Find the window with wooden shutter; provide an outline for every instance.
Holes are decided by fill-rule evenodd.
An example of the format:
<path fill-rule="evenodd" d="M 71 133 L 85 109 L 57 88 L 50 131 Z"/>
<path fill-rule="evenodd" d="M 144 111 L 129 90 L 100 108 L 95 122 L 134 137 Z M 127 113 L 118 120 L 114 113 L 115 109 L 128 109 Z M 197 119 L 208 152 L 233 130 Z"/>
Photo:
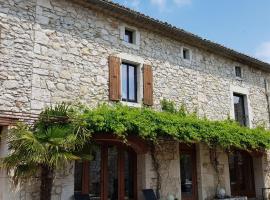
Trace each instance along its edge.
<path fill-rule="evenodd" d="M 120 85 L 121 87 L 120 78 L 120 58 L 114 56 L 110 56 L 109 59 L 109 99 L 113 101 L 119 101 L 121 98 L 121 90 Z"/>
<path fill-rule="evenodd" d="M 153 105 L 153 77 L 152 66 L 148 65 L 144 65 L 143 70 L 143 102 L 145 105 L 149 105 L 149 106 Z"/>

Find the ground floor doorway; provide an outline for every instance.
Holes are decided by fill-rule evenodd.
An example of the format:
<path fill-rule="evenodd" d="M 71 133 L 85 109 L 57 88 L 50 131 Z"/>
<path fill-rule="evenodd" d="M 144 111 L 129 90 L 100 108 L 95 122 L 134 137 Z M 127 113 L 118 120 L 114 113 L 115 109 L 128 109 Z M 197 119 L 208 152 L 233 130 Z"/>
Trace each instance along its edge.
<path fill-rule="evenodd" d="M 86 194 L 90 196 L 90 200 L 137 200 L 137 156 L 135 152 L 131 149 L 123 145 L 98 144 L 91 154 L 92 158 L 91 161 L 80 162 L 76 162 L 75 167 L 75 193 Z"/>
<path fill-rule="evenodd" d="M 255 197 L 255 187 L 254 178 L 253 161 L 252 157 L 248 152 L 240 151 L 235 151 L 229 155 L 229 164 L 230 180 L 231 192 L 232 196 L 240 196 Z"/>
<path fill-rule="evenodd" d="M 190 145 L 180 144 L 180 165 L 181 185 L 181 194 L 182 200 L 196 200 L 197 198 L 197 179 L 196 160 L 196 150 L 195 145 Z"/>

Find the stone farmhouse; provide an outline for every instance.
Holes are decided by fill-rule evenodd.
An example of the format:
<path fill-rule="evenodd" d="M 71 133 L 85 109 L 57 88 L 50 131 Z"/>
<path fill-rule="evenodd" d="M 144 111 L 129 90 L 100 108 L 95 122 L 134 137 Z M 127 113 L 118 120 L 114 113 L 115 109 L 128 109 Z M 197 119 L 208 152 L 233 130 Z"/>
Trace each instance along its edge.
<path fill-rule="evenodd" d="M 8 154 L 6 138 L 9 129 L 16 120 L 32 120 L 46 107 L 62 101 L 80 101 L 94 108 L 98 103 L 120 101 L 126 105 L 139 107 L 144 104 L 159 110 L 161 99 L 173 100 L 177 106 L 184 104 L 190 112 L 197 110 L 198 115 L 213 120 L 221 120 L 230 117 L 236 120 L 244 126 L 253 127 L 264 124 L 268 127 L 270 119 L 268 83 L 270 76 L 270 64 L 261 61 L 172 26 L 106 0 L 0 0 L 0 121 L 1 131 L 0 158 Z M 237 151 L 229 155 L 221 149 L 218 151 L 220 178 L 218 178 L 210 160 L 209 149 L 204 143 L 189 146 L 175 141 L 163 140 L 157 153 L 160 164 L 160 191 L 161 199 L 167 199 L 170 194 L 180 200 L 205 200 L 214 198 L 218 180 L 228 195 L 243 196 L 253 199 L 263 197 L 262 188 L 270 188 L 270 154 L 255 155 L 242 151 Z M 130 146 L 126 148 L 116 143 L 112 137 L 108 136 L 103 138 L 97 138 L 100 144 L 95 153 L 94 160 L 87 163 L 71 163 L 64 172 L 59 172 L 54 183 L 52 200 L 70 200 L 77 193 L 89 194 L 91 200 L 97 199 L 124 200 L 143 200 L 143 188 L 156 190 L 157 184 L 151 156 L 140 142 L 130 139 Z M 2 169 L 0 176 L 0 200 L 38 200 L 38 184 L 34 181 L 20 188 L 14 188 L 7 177 L 6 171 Z"/>

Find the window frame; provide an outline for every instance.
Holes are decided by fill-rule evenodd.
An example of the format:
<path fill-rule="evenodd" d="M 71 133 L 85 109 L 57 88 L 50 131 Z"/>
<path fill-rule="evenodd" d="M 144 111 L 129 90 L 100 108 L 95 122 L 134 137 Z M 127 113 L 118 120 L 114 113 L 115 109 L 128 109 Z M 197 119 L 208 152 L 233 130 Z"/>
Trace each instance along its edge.
<path fill-rule="evenodd" d="M 246 95 L 241 94 L 234 92 L 233 95 L 234 114 L 234 119 L 242 125 L 244 126 L 248 126 L 248 116 L 246 112 L 247 112 L 246 107 Z M 237 121 L 236 116 L 235 107 L 234 98 L 236 97 L 241 98 L 243 103 L 242 104 L 241 106 L 243 111 L 244 116 L 243 119 L 243 124 L 242 124 L 238 121 Z"/>
<path fill-rule="evenodd" d="M 124 41 L 127 43 L 131 44 L 135 44 L 135 36 L 134 38 L 135 34 L 134 31 L 130 29 L 126 28 L 125 27 L 124 37 Z M 130 40 L 131 41 L 126 41 L 126 35 L 128 35 L 128 36 Z"/>
<path fill-rule="evenodd" d="M 122 41 L 122 45 L 123 45 L 128 48 L 136 49 L 136 50 L 140 49 L 140 33 L 137 27 L 134 27 L 126 24 L 122 24 L 121 26 L 120 24 L 120 40 Z M 132 43 L 126 42 L 125 39 L 125 32 L 126 30 L 131 32 L 133 33 L 132 36 Z"/>
<path fill-rule="evenodd" d="M 251 155 L 247 152 L 239 150 L 235 150 L 228 155 L 229 173 L 230 183 L 231 191 L 232 195 L 237 196 L 247 196 L 248 198 L 252 198 L 256 197 L 255 187 L 256 185 L 254 177 L 254 168 L 253 159 Z M 241 183 L 239 177 L 240 176 L 236 176 L 236 181 L 234 186 L 232 186 L 232 180 L 231 182 L 232 174 L 230 173 L 235 172 L 237 175 L 240 169 L 244 174 L 245 177 L 249 177 L 247 180 L 247 184 L 249 184 L 251 188 L 249 188 L 241 189 L 239 183 Z M 242 171 L 240 168 L 238 160 L 240 154 L 241 155 L 243 159 L 245 169 L 249 169 L 250 173 L 246 170 Z M 233 158 L 233 163 L 230 163 L 230 158 Z M 233 169 L 234 171 L 230 170 Z"/>
<path fill-rule="evenodd" d="M 235 119 L 234 102 L 234 96 L 233 98 L 234 93 L 239 94 L 244 96 L 245 113 L 246 117 L 246 126 L 250 128 L 254 127 L 253 126 L 252 122 L 253 120 L 253 114 L 251 104 L 250 106 L 249 95 L 250 93 L 248 88 L 247 87 L 243 87 L 234 85 L 230 85 L 230 104 L 231 102 L 230 111 L 230 115 L 231 119 Z"/>
<path fill-rule="evenodd" d="M 109 146 L 114 146 L 117 150 L 118 154 L 117 161 L 117 172 L 119 181 L 118 184 L 118 196 L 120 196 L 120 199 L 124 199 L 124 194 L 125 185 L 124 178 L 124 151 L 128 152 L 132 156 L 131 164 L 132 162 L 133 172 L 132 174 L 133 178 L 133 186 L 132 191 L 133 189 L 134 200 L 138 200 L 138 182 L 137 177 L 138 171 L 137 169 L 138 155 L 140 151 L 138 152 L 133 148 L 132 143 L 131 146 L 123 143 L 118 139 L 115 138 L 110 135 L 105 135 L 100 138 L 97 137 L 96 144 L 100 146 L 101 156 L 101 161 L 100 166 L 101 170 L 100 183 L 101 183 L 100 188 L 100 193 L 101 199 L 107 199 L 109 185 L 107 181 L 109 175 L 107 170 L 108 168 L 108 152 Z M 85 195 L 89 193 L 90 186 L 89 183 L 90 178 L 89 173 L 89 166 L 91 161 L 82 161 L 81 172 L 82 181 L 81 185 L 81 189 L 76 191 L 74 190 L 74 193 Z M 144 141 L 142 144 L 140 139 L 134 138 L 130 137 L 132 138 L 128 138 L 128 142 L 129 144 L 129 139 L 133 140 L 134 144 L 140 144 L 144 145 Z M 74 176 L 75 174 L 75 165 L 74 163 Z M 143 152 L 145 151 L 141 145 Z M 74 185 L 75 181 L 74 179 Z M 75 184 L 74 188 L 75 189 Z"/>
<path fill-rule="evenodd" d="M 235 73 L 235 77 L 238 79 L 242 79 L 243 78 L 243 74 L 242 71 L 243 73 L 242 67 L 238 66 L 235 66 L 234 71 Z M 238 74 L 239 71 L 240 74 Z"/>
<path fill-rule="evenodd" d="M 125 102 L 138 103 L 138 79 L 137 75 L 138 71 L 138 66 L 134 64 L 133 64 L 123 61 L 121 64 L 121 101 Z M 130 92 L 129 89 L 129 69 L 130 67 L 134 67 L 134 100 L 131 100 L 129 97 Z M 127 91 L 127 99 L 123 98 L 122 85 L 123 87 L 123 80 L 122 69 L 123 65 L 126 65 L 127 69 L 127 78 L 126 83 Z"/>
<path fill-rule="evenodd" d="M 184 61 L 191 62 L 192 58 L 192 52 L 190 48 L 183 46 L 185 47 L 182 47 L 181 53 L 181 57 L 182 57 Z"/>

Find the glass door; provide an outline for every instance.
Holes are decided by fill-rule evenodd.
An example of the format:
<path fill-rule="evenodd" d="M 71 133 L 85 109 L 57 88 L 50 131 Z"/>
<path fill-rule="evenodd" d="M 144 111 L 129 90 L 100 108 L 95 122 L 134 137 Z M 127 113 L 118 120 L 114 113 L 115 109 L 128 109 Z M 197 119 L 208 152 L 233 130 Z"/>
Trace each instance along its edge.
<path fill-rule="evenodd" d="M 90 200 L 137 200 L 137 183 L 136 179 L 137 173 L 137 167 L 136 154 L 134 151 L 123 146 L 109 145 L 100 145 L 93 151 L 92 155 L 93 159 L 88 162 L 76 162 L 75 169 L 75 194 L 80 194 L 89 195 Z"/>
<path fill-rule="evenodd" d="M 196 163 L 196 157 L 195 146 L 189 146 L 182 144 L 180 144 L 180 165 L 181 185 L 181 196 L 183 200 L 196 200 L 197 198 L 197 186 Z"/>

